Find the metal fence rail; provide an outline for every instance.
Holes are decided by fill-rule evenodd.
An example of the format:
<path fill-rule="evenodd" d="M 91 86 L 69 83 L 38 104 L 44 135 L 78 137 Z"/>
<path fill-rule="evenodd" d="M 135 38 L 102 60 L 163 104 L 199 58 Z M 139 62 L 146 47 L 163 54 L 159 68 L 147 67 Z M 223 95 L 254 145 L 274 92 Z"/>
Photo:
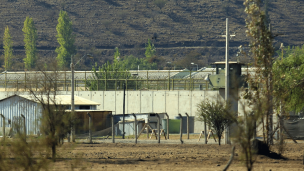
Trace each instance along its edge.
<path fill-rule="evenodd" d="M 126 83 L 126 90 L 209 90 L 213 87 L 209 84 L 208 75 L 216 74 L 214 70 L 204 71 L 177 71 L 167 70 L 157 71 L 152 70 L 148 71 L 137 71 L 115 72 L 100 72 L 94 73 L 91 71 L 79 71 L 75 72 L 75 91 L 104 91 L 123 90 L 123 83 Z M 56 83 L 53 90 L 62 91 L 71 91 L 71 74 L 69 71 L 49 72 L 51 71 L 43 72 L 38 72 L 7 72 L 0 75 L 0 91 L 24 91 L 30 88 L 38 90 L 42 88 L 46 84 L 48 79 L 52 79 Z"/>

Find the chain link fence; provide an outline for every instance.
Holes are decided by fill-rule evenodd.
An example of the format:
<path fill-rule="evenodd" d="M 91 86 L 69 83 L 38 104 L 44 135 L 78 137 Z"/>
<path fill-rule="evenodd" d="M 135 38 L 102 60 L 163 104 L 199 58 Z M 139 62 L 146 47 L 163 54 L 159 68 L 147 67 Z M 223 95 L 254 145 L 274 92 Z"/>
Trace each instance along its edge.
<path fill-rule="evenodd" d="M 153 70 L 146 70 L 118 72 L 98 72 L 94 73 L 93 71 L 75 71 L 74 79 L 75 83 L 75 91 L 104 91 L 123 90 L 124 84 L 125 84 L 127 90 L 209 90 L 213 88 L 209 81 L 208 76 L 215 74 L 215 68 L 208 68 L 202 71 L 176 70 L 161 70 L 157 71 Z M 28 88 L 37 89 L 41 89 L 42 82 L 49 79 L 44 77 L 51 77 L 55 80 L 54 90 L 59 91 L 71 91 L 71 71 L 61 71 L 53 72 L 49 71 L 43 72 L 29 71 L 31 72 L 8 72 L 0 74 L 0 91 L 24 91 Z"/>

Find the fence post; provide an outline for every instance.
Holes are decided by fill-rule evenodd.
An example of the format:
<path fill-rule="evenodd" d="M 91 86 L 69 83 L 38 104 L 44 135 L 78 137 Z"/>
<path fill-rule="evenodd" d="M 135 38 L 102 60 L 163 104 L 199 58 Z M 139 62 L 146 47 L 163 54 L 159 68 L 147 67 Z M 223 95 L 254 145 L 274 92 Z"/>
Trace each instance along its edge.
<path fill-rule="evenodd" d="M 105 91 L 107 91 L 107 71 L 103 71 L 105 74 Z M 98 85 L 98 76 L 97 78 L 97 87 Z"/>
<path fill-rule="evenodd" d="M 86 87 L 86 81 L 87 83 L 86 74 L 86 70 L 85 72 L 85 92 L 87 90 Z"/>
<path fill-rule="evenodd" d="M 0 114 L 2 118 L 3 123 L 2 124 L 2 128 L 3 130 L 2 129 L 3 133 L 3 141 L 5 141 L 5 118 L 3 114 Z"/>
<path fill-rule="evenodd" d="M 190 69 L 190 75 L 189 86 L 189 90 L 192 90 L 192 73 Z"/>
<path fill-rule="evenodd" d="M 114 118 L 112 113 L 111 112 L 111 116 L 112 130 L 112 143 L 115 143 L 115 128 L 114 130 L 115 127 L 114 122 Z"/>
<path fill-rule="evenodd" d="M 26 91 L 26 75 L 27 75 L 25 70 L 24 75 L 25 75 L 24 78 L 24 91 Z"/>
<path fill-rule="evenodd" d="M 154 114 L 157 116 L 158 120 L 157 126 L 158 134 L 157 139 L 158 137 L 158 143 L 160 143 L 160 116 L 156 113 Z"/>
<path fill-rule="evenodd" d="M 149 89 L 149 80 L 148 69 L 147 72 L 147 89 Z"/>
<path fill-rule="evenodd" d="M 23 119 L 23 124 L 24 134 L 24 138 L 26 142 L 26 127 L 25 123 L 26 125 L 25 117 L 22 113 L 21 115 Z"/>
<path fill-rule="evenodd" d="M 207 125 L 206 118 L 204 118 L 204 132 L 205 144 L 207 144 Z"/>
<path fill-rule="evenodd" d="M 137 144 L 137 123 L 136 116 L 133 112 L 132 114 L 134 118 L 134 130 L 135 140 L 135 144 Z"/>
<path fill-rule="evenodd" d="M 5 72 L 5 90 L 6 92 L 7 84 L 7 72 Z"/>
<path fill-rule="evenodd" d="M 136 90 L 138 90 L 138 77 L 136 77 Z"/>
<path fill-rule="evenodd" d="M 187 117 L 187 139 L 189 139 L 189 115 L 186 113 L 185 113 Z"/>
<path fill-rule="evenodd" d="M 63 73 L 65 73 L 64 76 L 64 91 L 67 91 L 66 80 L 66 71 Z"/>
<path fill-rule="evenodd" d="M 169 116 L 166 112 L 165 114 L 167 118 L 167 139 L 169 139 Z"/>
<path fill-rule="evenodd" d="M 180 140 L 181 144 L 183 144 L 182 137 L 182 115 L 180 114 L 178 114 L 180 118 Z"/>
<path fill-rule="evenodd" d="M 170 79 L 172 80 L 172 90 L 174 90 L 174 79 Z"/>
<path fill-rule="evenodd" d="M 147 128 L 147 139 L 149 139 L 149 127 L 147 125 L 146 130 Z M 147 119 L 147 123 L 144 124 L 150 125 L 149 124 L 149 120 L 150 114 L 149 114 Z"/>
<path fill-rule="evenodd" d="M 77 91 L 77 79 L 75 79 L 74 82 L 74 90 Z"/>
<path fill-rule="evenodd" d="M 124 82 L 123 85 L 123 132 L 122 139 L 125 139 L 125 91 L 126 87 Z"/>
<path fill-rule="evenodd" d="M 92 143 L 92 136 L 91 123 L 91 116 L 88 111 L 87 115 L 89 116 L 89 143 Z"/>
<path fill-rule="evenodd" d="M 170 69 L 168 72 L 168 90 L 170 90 Z"/>
<path fill-rule="evenodd" d="M 95 91 L 99 91 L 99 78 L 97 76 L 97 90 Z"/>
<path fill-rule="evenodd" d="M 117 77 L 115 80 L 115 85 L 114 88 L 116 92 L 117 90 Z"/>

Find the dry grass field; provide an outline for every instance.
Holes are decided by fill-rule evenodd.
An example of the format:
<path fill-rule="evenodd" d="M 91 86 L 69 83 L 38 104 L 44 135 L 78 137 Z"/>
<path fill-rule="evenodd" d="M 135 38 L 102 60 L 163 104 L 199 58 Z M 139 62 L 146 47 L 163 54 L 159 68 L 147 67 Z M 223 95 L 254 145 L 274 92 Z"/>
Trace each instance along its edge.
<path fill-rule="evenodd" d="M 53 164 L 51 164 L 53 170 L 69 170 L 73 168 L 75 170 L 114 170 L 130 170 L 134 171 L 149 170 L 173 170 L 222 170 L 229 159 L 231 152 L 231 145 L 223 145 L 219 146 L 214 144 L 209 145 L 201 144 L 136 144 L 116 143 L 80 144 L 75 145 L 66 143 L 59 149 L 59 159 Z M 283 156 L 287 159 L 276 159 L 261 155 L 256 156 L 256 162 L 254 165 L 254 170 L 259 171 L 280 171 L 287 170 L 291 171 L 304 169 L 303 160 L 303 143 L 296 144 L 292 143 L 287 143 Z M 241 171 L 245 170 L 243 158 L 240 151 L 240 148 L 236 146 L 235 157 L 229 169 L 231 171 Z M 271 150 L 276 151 L 276 146 Z"/>

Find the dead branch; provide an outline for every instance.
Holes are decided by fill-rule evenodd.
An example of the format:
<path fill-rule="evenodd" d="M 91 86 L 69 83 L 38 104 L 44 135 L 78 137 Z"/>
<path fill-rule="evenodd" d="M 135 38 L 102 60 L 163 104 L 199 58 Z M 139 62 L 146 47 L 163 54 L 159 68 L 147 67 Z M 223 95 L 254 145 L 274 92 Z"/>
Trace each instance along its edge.
<path fill-rule="evenodd" d="M 233 160 L 234 156 L 235 146 L 233 146 L 232 149 L 232 151 L 230 159 L 227 164 L 223 170 L 224 171 L 226 171 L 229 167 Z"/>

